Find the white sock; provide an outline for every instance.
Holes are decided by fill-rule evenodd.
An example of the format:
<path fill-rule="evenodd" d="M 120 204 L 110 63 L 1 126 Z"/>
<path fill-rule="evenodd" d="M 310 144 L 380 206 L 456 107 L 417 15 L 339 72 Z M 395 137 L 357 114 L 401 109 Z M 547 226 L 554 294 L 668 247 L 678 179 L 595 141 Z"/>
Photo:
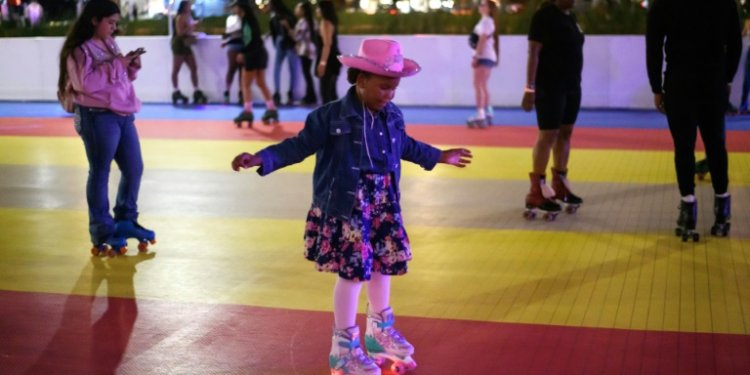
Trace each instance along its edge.
<path fill-rule="evenodd" d="M 270 110 L 276 109 L 275 102 L 274 104 L 273 100 L 269 100 L 271 101 L 266 101 L 266 107 L 269 111 Z"/>
<path fill-rule="evenodd" d="M 682 199 L 681 197 L 682 201 L 689 203 L 693 203 L 696 201 L 695 196 L 691 194 L 692 195 L 683 196 Z"/>
<path fill-rule="evenodd" d="M 479 109 L 477 109 L 477 119 L 484 119 L 486 117 L 485 110 L 486 109 L 481 108 Z"/>
<path fill-rule="evenodd" d="M 716 194 L 716 197 L 721 198 L 726 198 L 730 196 L 730 195 L 727 191 L 726 193 L 720 194 Z"/>
<path fill-rule="evenodd" d="M 347 280 L 339 277 L 334 288 L 334 312 L 335 328 L 342 330 L 356 325 L 356 318 L 359 295 L 361 290 L 362 282 Z"/>
<path fill-rule="evenodd" d="M 369 312 L 379 313 L 391 306 L 390 305 L 390 285 L 391 275 L 384 275 L 379 272 L 373 272 L 371 279 L 367 284 L 367 293 L 369 304 Z"/>

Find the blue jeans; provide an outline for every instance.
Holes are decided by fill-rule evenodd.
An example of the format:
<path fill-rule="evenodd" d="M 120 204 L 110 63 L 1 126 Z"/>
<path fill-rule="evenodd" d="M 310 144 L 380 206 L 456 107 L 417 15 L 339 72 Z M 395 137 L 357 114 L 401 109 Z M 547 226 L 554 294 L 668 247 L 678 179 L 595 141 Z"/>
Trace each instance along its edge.
<path fill-rule="evenodd" d="M 113 234 L 115 221 L 126 220 L 136 220 L 138 216 L 137 202 L 143 169 L 143 164 L 139 139 L 134 123 L 134 115 L 122 116 L 108 110 L 89 108 L 78 106 L 76 116 L 81 118 L 75 127 L 83 141 L 89 165 L 86 193 L 89 212 L 89 228 L 92 244 L 100 244 Z M 110 213 L 108 187 L 110 169 L 113 159 L 121 170 L 121 176 L 114 209 L 114 219 Z"/>
<path fill-rule="evenodd" d="M 292 101 L 297 86 L 298 74 L 300 67 L 299 57 L 293 48 L 286 49 L 281 46 L 281 42 L 282 38 L 278 38 L 275 44 L 275 50 L 276 52 L 274 62 L 274 69 L 273 73 L 275 94 L 281 92 L 280 84 L 281 78 L 281 66 L 285 58 L 288 59 L 290 79 L 290 87 L 288 93 L 289 97 L 289 101 Z"/>

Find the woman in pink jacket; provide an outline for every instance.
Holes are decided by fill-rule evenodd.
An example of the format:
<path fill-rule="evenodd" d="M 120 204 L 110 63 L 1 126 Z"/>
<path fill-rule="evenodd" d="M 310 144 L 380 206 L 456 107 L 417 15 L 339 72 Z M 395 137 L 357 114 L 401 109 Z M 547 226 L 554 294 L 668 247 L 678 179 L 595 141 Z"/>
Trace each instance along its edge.
<path fill-rule="evenodd" d="M 136 220 L 138 216 L 137 201 L 143 168 L 139 139 L 134 123 L 134 113 L 139 110 L 141 104 L 136 95 L 132 84 L 141 66 L 140 55 L 144 53 L 142 48 L 123 55 L 113 38 L 120 16 L 119 5 L 109 0 L 91 0 L 86 5 L 81 15 L 68 33 L 60 54 L 60 72 L 58 84 L 58 96 L 66 110 L 74 112 L 76 129 L 84 143 L 89 164 L 89 172 L 86 190 L 89 213 L 89 229 L 93 246 L 92 253 L 96 255 L 106 252 L 111 256 L 126 252 L 126 238 L 136 238 L 140 241 L 139 250 L 145 251 L 148 242 L 155 243 L 155 233 L 139 225 Z M 113 160 L 118 164 L 121 175 L 113 217 L 109 210 L 108 187 L 110 167 Z"/>

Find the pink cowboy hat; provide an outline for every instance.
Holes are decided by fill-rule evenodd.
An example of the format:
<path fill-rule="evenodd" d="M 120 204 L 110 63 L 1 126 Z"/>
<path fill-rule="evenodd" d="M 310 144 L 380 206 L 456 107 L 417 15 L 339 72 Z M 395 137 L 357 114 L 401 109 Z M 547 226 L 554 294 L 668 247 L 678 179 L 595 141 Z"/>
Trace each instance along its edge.
<path fill-rule="evenodd" d="M 361 43 L 357 55 L 342 55 L 338 56 L 339 61 L 344 65 L 381 76 L 392 77 L 406 77 L 411 76 L 419 72 L 422 68 L 413 60 L 404 58 L 401 52 L 400 44 L 396 41 L 383 39 L 364 39 Z"/>

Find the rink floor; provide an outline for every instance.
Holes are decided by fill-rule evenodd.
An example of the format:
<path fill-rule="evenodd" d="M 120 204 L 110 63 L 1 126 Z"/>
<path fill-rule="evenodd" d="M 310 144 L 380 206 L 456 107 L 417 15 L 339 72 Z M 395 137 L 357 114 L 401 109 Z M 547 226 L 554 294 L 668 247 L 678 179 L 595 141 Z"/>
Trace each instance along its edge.
<path fill-rule="evenodd" d="M 470 131 L 462 123 L 472 112 L 466 108 L 403 108 L 408 132 L 415 138 L 444 147 L 468 147 L 474 152 L 474 164 L 463 170 L 440 164 L 430 173 L 404 161 L 401 201 L 414 255 L 408 274 L 393 281 L 392 301 L 398 329 L 416 346 L 417 375 L 501 374 L 749 374 L 750 365 L 750 117 L 729 117 L 730 189 L 733 199 L 733 226 L 729 238 L 711 237 L 713 195 L 709 178 L 697 182 L 700 242 L 683 242 L 673 235 L 678 203 L 670 139 L 663 116 L 651 111 L 583 111 L 574 134 L 569 176 L 584 205 L 575 215 L 562 214 L 553 222 L 523 220 L 522 213 L 536 131 L 533 115 L 510 109 L 495 111 L 496 127 Z M 136 117 L 146 166 L 139 199 L 140 223 L 156 231 L 158 242 L 142 254 L 131 239 L 128 254 L 115 258 L 91 257 L 85 194 L 87 163 L 81 140 L 57 104 L 1 102 L 0 115 L 0 374 L 326 374 L 330 345 L 333 274 L 319 273 L 302 257 L 304 220 L 310 204 L 313 158 L 262 178 L 253 172 L 234 173 L 229 164 L 236 153 L 256 150 L 297 133 L 308 109 L 281 109 L 281 125 L 237 129 L 231 121 L 239 107 L 212 105 L 193 109 L 149 104 Z M 110 191 L 114 195 L 119 174 L 113 165 Z"/>

